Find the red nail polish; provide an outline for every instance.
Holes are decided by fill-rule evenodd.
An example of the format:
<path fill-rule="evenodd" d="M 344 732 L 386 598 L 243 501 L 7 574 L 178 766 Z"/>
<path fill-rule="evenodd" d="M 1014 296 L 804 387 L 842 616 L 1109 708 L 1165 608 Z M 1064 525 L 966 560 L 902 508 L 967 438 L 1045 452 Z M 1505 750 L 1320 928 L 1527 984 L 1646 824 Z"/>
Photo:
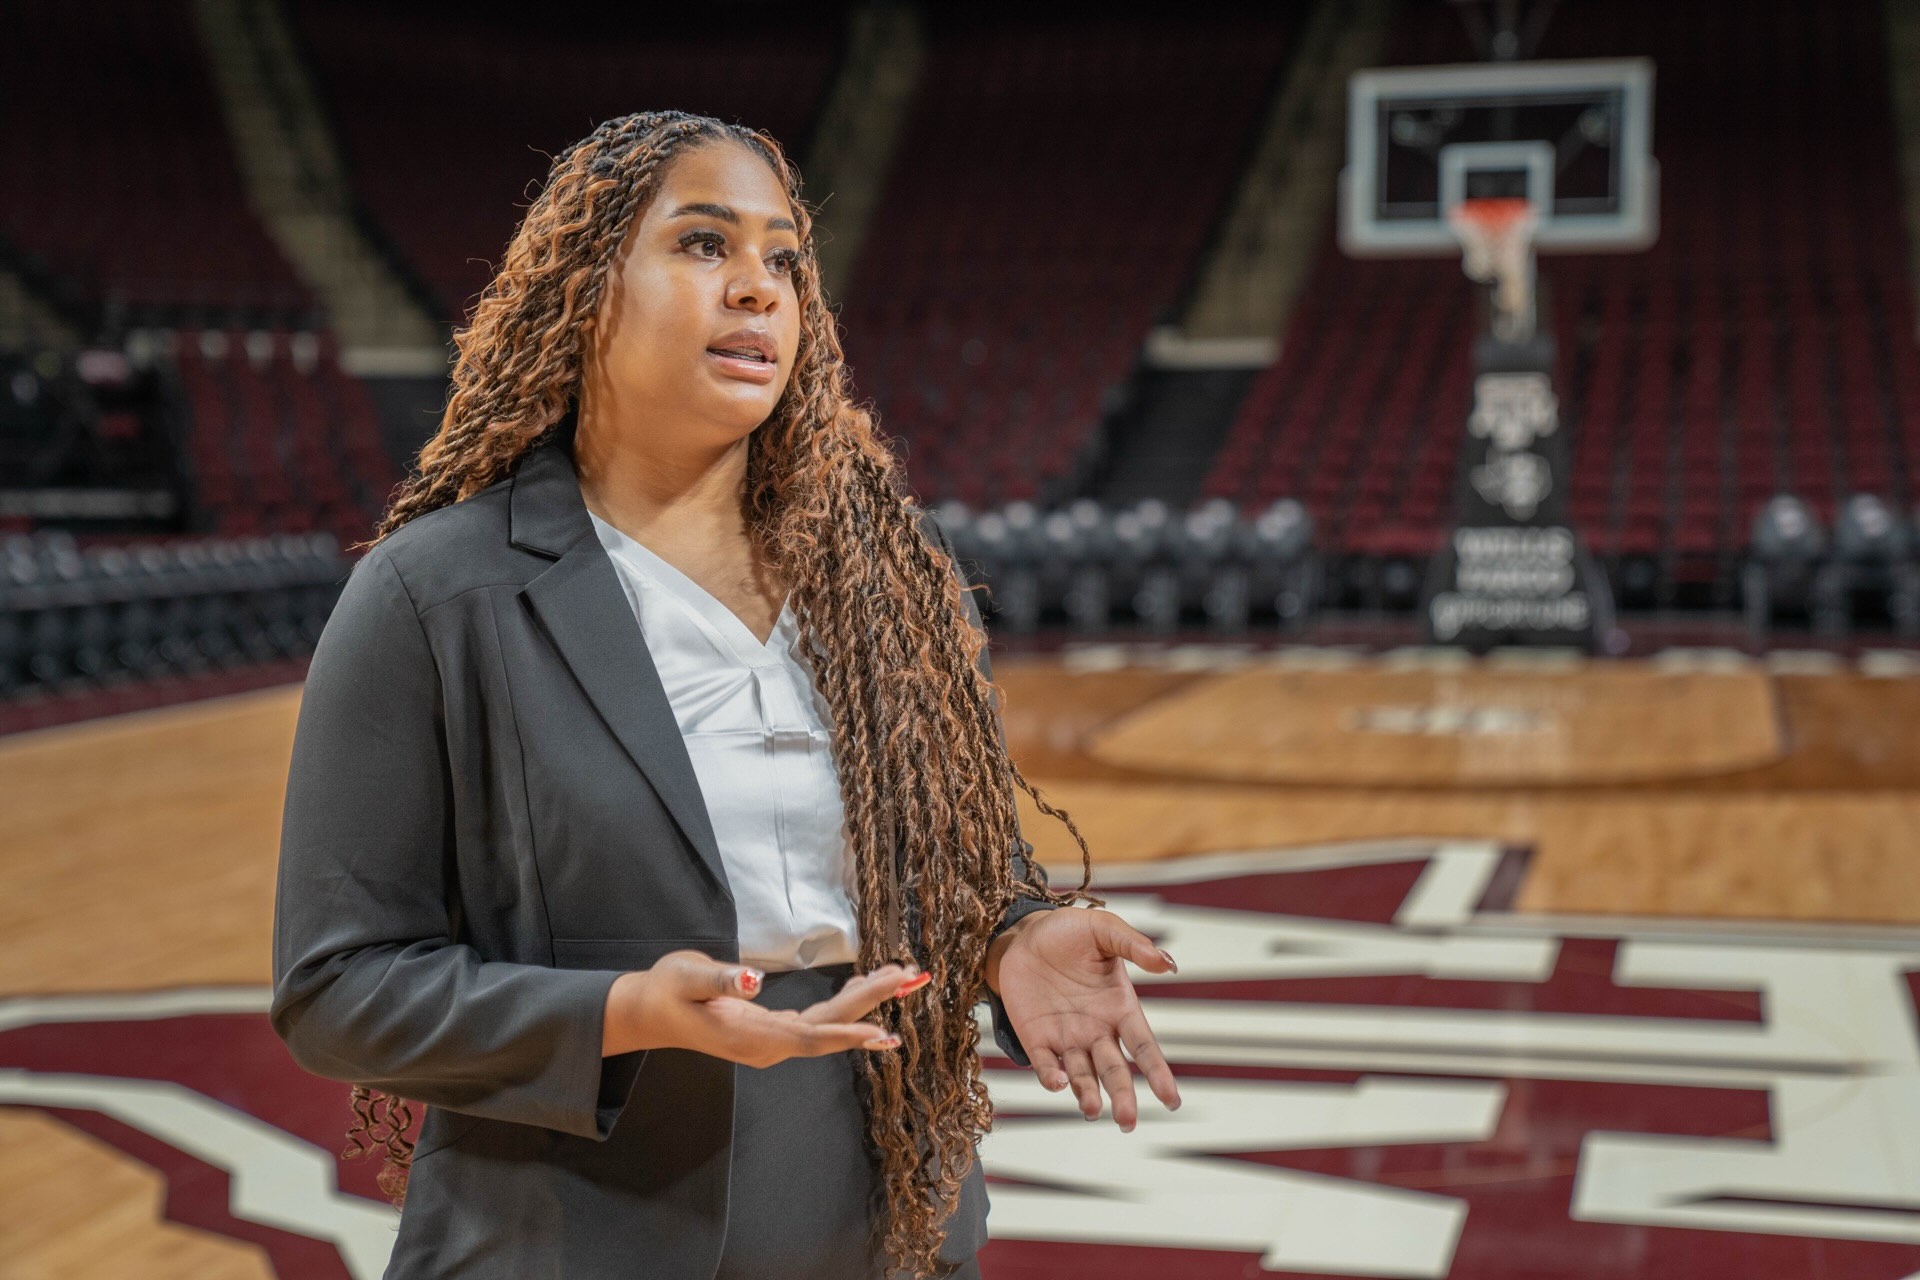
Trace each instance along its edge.
<path fill-rule="evenodd" d="M 933 975 L 924 972 L 900 985 L 893 994 L 896 998 L 906 995 L 923 987 L 930 983 Z"/>
<path fill-rule="evenodd" d="M 759 992 L 763 976 L 758 971 L 751 969 L 744 969 L 739 972 L 738 979 L 739 985 L 744 992 L 750 995 Z"/>

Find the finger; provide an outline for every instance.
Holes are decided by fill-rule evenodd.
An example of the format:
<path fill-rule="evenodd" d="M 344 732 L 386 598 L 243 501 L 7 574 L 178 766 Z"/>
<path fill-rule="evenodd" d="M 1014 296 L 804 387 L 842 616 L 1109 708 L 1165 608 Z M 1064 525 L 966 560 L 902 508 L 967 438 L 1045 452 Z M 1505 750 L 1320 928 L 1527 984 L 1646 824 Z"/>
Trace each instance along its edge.
<path fill-rule="evenodd" d="M 762 1010 L 753 1005 L 744 1007 L 728 1043 L 729 1056 L 762 1068 L 792 1057 L 816 1057 L 851 1050 L 889 1050 L 899 1047 L 900 1039 L 885 1028 L 870 1022 L 809 1023 L 802 1020 L 796 1010 Z"/>
<path fill-rule="evenodd" d="M 1131 1068 L 1123 1056 L 1117 1042 L 1109 1037 L 1096 1041 L 1092 1048 L 1092 1062 L 1099 1080 L 1111 1100 L 1113 1120 L 1123 1132 L 1131 1132 L 1137 1121 L 1138 1109 Z"/>
<path fill-rule="evenodd" d="M 914 966 L 895 963 L 849 979 L 834 995 L 809 1007 L 803 1014 L 803 1020 L 819 1023 L 837 1022 L 844 1023 L 863 1018 L 877 1008 L 916 976 Z"/>
<path fill-rule="evenodd" d="M 790 1056 L 816 1057 L 851 1050 L 868 1050 L 881 1051 L 897 1049 L 901 1042 L 900 1037 L 875 1024 L 864 1022 L 817 1024 L 798 1022 L 791 1024 L 788 1038 L 791 1048 Z"/>
<path fill-rule="evenodd" d="M 1182 1103 L 1173 1072 L 1143 1013 L 1136 1009 L 1120 1021 L 1119 1028 L 1120 1040 L 1147 1080 L 1152 1092 L 1170 1110 L 1177 1110 Z"/>
<path fill-rule="evenodd" d="M 1091 1121 L 1099 1117 L 1102 1110 L 1102 1097 L 1088 1052 L 1083 1049 L 1068 1049 L 1064 1055 L 1064 1063 L 1080 1110 L 1085 1118 Z"/>
<path fill-rule="evenodd" d="M 1129 924 L 1116 914 L 1101 910 L 1097 918 L 1096 939 L 1104 954 L 1125 958 L 1141 968 L 1153 973 L 1177 973 L 1177 965 L 1169 953 L 1155 945 L 1149 936 Z"/>
<path fill-rule="evenodd" d="M 687 952 L 679 963 L 670 967 L 678 975 L 680 987 L 689 998 L 702 1000 L 728 996 L 752 999 L 759 995 L 764 985 L 764 972 L 754 967 L 715 960 L 701 953 Z"/>
<path fill-rule="evenodd" d="M 1068 1076 L 1058 1056 L 1046 1047 L 1028 1047 L 1028 1055 L 1034 1071 L 1042 1086 L 1052 1092 L 1057 1092 L 1068 1085 Z"/>

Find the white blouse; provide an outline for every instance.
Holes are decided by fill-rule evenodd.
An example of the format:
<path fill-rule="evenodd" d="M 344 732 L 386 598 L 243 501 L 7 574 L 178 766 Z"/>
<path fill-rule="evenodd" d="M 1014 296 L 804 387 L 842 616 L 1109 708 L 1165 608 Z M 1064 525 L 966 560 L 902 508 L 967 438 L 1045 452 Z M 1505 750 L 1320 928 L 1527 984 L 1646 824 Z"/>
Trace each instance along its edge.
<path fill-rule="evenodd" d="M 735 900 L 741 961 L 770 972 L 856 961 L 858 953 L 855 871 L 829 735 L 832 709 L 816 688 L 797 643 L 797 623 L 789 599 L 764 646 L 729 608 L 656 553 L 590 511 L 595 530 L 618 571 L 686 742 Z"/>

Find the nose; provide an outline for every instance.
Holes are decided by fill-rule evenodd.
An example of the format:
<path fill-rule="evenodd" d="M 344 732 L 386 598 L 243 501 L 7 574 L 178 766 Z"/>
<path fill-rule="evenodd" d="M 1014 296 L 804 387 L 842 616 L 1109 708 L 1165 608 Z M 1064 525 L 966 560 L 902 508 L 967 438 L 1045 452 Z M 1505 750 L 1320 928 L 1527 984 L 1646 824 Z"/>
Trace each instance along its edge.
<path fill-rule="evenodd" d="M 757 261 L 754 265 L 746 267 L 731 279 L 728 286 L 728 304 L 732 307 L 749 310 L 757 314 L 767 311 L 778 303 L 778 279 L 764 261 Z"/>

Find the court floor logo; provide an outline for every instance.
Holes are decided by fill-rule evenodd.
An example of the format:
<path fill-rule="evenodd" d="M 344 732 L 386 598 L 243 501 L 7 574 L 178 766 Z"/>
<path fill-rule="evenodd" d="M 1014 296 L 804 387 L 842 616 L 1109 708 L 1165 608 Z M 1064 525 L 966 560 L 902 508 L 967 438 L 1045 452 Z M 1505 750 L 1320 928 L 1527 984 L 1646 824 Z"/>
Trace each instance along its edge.
<path fill-rule="evenodd" d="M 1185 1106 L 1169 1114 L 1142 1088 L 1141 1123 L 1131 1135 L 1080 1119 L 1070 1096 L 1046 1093 L 1029 1072 L 988 1057 L 997 1121 L 983 1148 L 993 1199 L 984 1271 L 998 1280 L 1209 1280 L 1251 1276 L 1416 1278 L 1737 1277 L 1891 1280 L 1920 1275 L 1920 934 L 1900 930 L 1518 915 L 1508 909 L 1526 854 L 1485 842 L 1402 841 L 1212 855 L 1137 868 L 1107 867 L 1100 883 L 1109 905 L 1180 957 L 1179 976 L 1135 974 L 1151 1019 L 1180 1076 Z M 0 1105 L 39 1109 L 167 1174 L 169 1218 L 261 1245 L 278 1276 L 380 1276 L 397 1222 L 366 1161 L 338 1162 L 347 1087 L 300 1073 L 266 1023 L 267 991 L 251 987 L 0 1000 Z"/>
<path fill-rule="evenodd" d="M 992 1190 L 993 1259 L 1020 1275 L 1483 1277 L 1906 1277 L 1920 1272 L 1920 1044 L 1914 1011 L 1920 934 L 1908 931 L 1519 916 L 1507 910 L 1526 854 L 1483 842 L 1402 842 L 1307 851 L 1246 852 L 1103 870 L 1102 896 L 1180 959 L 1179 976 L 1136 975 L 1151 1020 L 1182 1081 L 1183 1108 L 1169 1114 L 1142 1090 L 1142 1122 L 1132 1135 L 1082 1120 L 1069 1096 L 1052 1095 L 1008 1062 L 990 1076 L 999 1116 L 984 1149 Z M 1022 1242 L 1043 1242 L 1047 1270 L 1025 1270 Z"/>

